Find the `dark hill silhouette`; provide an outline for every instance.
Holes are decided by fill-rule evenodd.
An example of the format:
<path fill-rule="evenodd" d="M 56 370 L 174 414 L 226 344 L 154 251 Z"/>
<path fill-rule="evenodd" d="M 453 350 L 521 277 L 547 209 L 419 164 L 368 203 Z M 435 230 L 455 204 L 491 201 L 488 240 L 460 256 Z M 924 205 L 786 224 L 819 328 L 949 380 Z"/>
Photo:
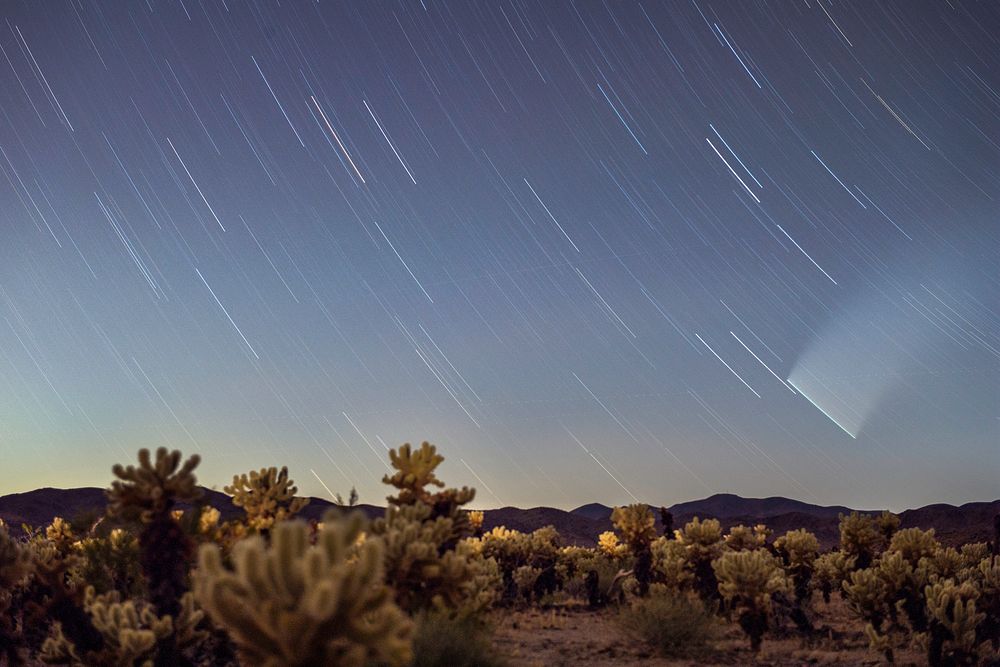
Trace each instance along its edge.
<path fill-rule="evenodd" d="M 816 535 L 824 549 L 836 547 L 839 539 L 838 514 L 851 512 L 849 508 L 838 506 L 820 506 L 781 497 L 760 499 L 746 498 L 731 494 L 716 494 L 705 499 L 677 504 L 669 508 L 674 516 L 674 525 L 678 528 L 695 516 L 718 518 L 725 529 L 735 525 L 764 523 L 778 536 L 791 529 L 806 528 Z M 500 525 L 527 532 L 547 525 L 555 525 L 567 544 L 592 546 L 601 532 L 612 529 L 610 517 L 612 508 L 598 503 L 593 503 L 568 511 L 548 507 L 522 508 L 511 507 L 484 510 L 484 526 L 487 530 Z M 45 526 L 56 516 L 72 519 L 83 514 L 104 511 L 106 500 L 103 489 L 85 487 L 72 489 L 43 488 L 28 492 L 0 496 L 0 517 L 9 525 Z M 934 528 L 939 539 L 945 544 L 954 545 L 975 541 L 989 541 L 993 534 L 993 517 L 1000 512 L 1000 500 L 990 502 L 974 502 L 961 505 L 935 504 L 899 513 L 902 527 Z M 207 502 L 221 511 L 224 520 L 240 516 L 241 510 L 233 505 L 229 496 L 216 490 L 204 489 Z M 300 515 L 307 519 L 320 519 L 324 512 L 336 505 L 328 500 L 313 497 Z M 371 518 L 383 515 L 384 507 L 365 504 L 355 507 Z M 654 514 L 659 531 L 659 513 L 654 506 Z"/>
<path fill-rule="evenodd" d="M 610 518 L 613 508 L 599 503 L 590 503 L 571 510 L 571 514 L 581 516 L 589 519 L 602 520 Z"/>
<path fill-rule="evenodd" d="M 737 517 L 770 517 L 783 514 L 797 513 L 820 517 L 836 517 L 842 513 L 848 513 L 853 510 L 843 506 L 821 506 L 783 497 L 753 498 L 745 498 L 734 494 L 720 493 L 703 499 L 675 504 L 669 508 L 675 516 L 687 515 L 711 516 L 719 519 Z"/>

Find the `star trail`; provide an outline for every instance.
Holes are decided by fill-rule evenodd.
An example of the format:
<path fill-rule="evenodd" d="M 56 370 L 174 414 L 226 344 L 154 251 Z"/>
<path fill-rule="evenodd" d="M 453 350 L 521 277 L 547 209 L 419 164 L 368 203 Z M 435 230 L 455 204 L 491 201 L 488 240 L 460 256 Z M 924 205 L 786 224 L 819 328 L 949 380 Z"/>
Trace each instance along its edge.
<path fill-rule="evenodd" d="M 381 503 L 387 449 L 406 441 L 432 440 L 446 456 L 444 479 L 479 487 L 479 506 L 681 501 L 722 491 L 890 509 L 995 498 L 1000 462 L 1000 6 L 986 2 L 651 2 L 335 2 L 23 0 L 0 6 L 0 485 L 7 490 L 107 484 L 112 463 L 132 460 L 137 447 L 168 446 L 202 454 L 201 480 L 222 486 L 234 471 L 287 464 L 305 493 L 327 497 L 356 485 L 363 502 Z"/>

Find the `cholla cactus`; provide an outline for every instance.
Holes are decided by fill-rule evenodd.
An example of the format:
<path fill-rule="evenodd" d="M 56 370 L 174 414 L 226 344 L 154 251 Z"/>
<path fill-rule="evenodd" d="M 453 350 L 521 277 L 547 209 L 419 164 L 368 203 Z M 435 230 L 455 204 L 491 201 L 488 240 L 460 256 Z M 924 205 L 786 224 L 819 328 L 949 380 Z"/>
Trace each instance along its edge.
<path fill-rule="evenodd" d="M 25 582 L 33 570 L 33 563 L 30 552 L 11 537 L 4 526 L 0 525 L 0 663 L 6 662 L 12 665 L 20 664 L 20 646 L 22 642 L 21 633 L 11 608 L 13 601 L 13 591 Z"/>
<path fill-rule="evenodd" d="M 224 491 L 232 496 L 233 504 L 244 509 L 246 525 L 252 530 L 266 534 L 277 522 L 292 518 L 308 503 L 307 499 L 294 497 L 298 489 L 289 477 L 287 467 L 282 467 L 280 471 L 275 467 L 270 467 L 235 476 L 231 485 L 224 487 Z"/>
<path fill-rule="evenodd" d="M 760 548 L 765 545 L 767 537 L 770 533 L 764 526 L 760 525 L 753 528 L 743 525 L 738 525 L 732 527 L 724 539 L 727 547 L 734 551 L 750 550 Z"/>
<path fill-rule="evenodd" d="M 887 604 L 886 583 L 873 568 L 866 568 L 852 571 L 842 585 L 848 605 L 854 613 L 871 624 L 875 631 L 880 632 L 889 613 L 889 609 Z"/>
<path fill-rule="evenodd" d="M 84 606 L 94 627 L 103 636 L 102 650 L 83 653 L 64 633 L 61 624 L 57 622 L 42 647 L 41 656 L 45 662 L 61 664 L 97 664 L 118 667 L 130 667 L 137 665 L 152 667 L 158 658 L 156 648 L 159 642 L 176 635 L 180 646 L 192 643 L 204 635 L 195 629 L 204 614 L 195 608 L 192 594 L 186 593 L 181 600 L 180 612 L 176 620 L 169 616 L 158 617 L 149 605 L 136 603 L 132 600 L 124 601 L 114 592 L 98 596 L 90 586 L 85 593 Z"/>
<path fill-rule="evenodd" d="M 721 525 L 717 519 L 707 519 L 703 522 L 696 517 L 675 534 L 677 541 L 684 546 L 689 569 L 694 576 L 696 590 L 703 600 L 717 600 L 719 596 L 718 582 L 712 563 L 724 550 Z"/>
<path fill-rule="evenodd" d="M 470 613 L 480 610 L 492 603 L 495 584 L 491 579 L 491 567 L 479 553 L 481 545 L 459 542 L 449 549 L 442 549 L 442 545 L 452 542 L 455 532 L 454 520 L 449 517 L 430 518 L 431 508 L 423 504 L 388 507 L 384 518 L 377 519 L 372 525 L 370 533 L 381 538 L 383 545 L 386 580 L 395 589 L 397 603 L 408 611 L 448 608 Z"/>
<path fill-rule="evenodd" d="M 626 556 L 628 552 L 627 546 L 620 541 L 618 535 L 612 531 L 604 531 L 598 537 L 598 548 L 600 552 L 609 558 L 616 560 L 620 560 Z"/>
<path fill-rule="evenodd" d="M 528 533 L 511 530 L 498 526 L 485 534 L 482 539 L 483 554 L 486 558 L 495 560 L 503 576 L 504 596 L 510 600 L 520 596 L 526 599 L 537 598 L 544 594 L 554 592 L 560 584 L 557 573 L 561 558 L 561 539 L 557 531 L 550 525 Z M 516 570 L 525 566 L 529 566 L 538 570 L 539 574 L 529 589 L 522 588 L 515 577 Z M 521 583 L 525 583 L 523 575 Z"/>
<path fill-rule="evenodd" d="M 811 583 L 814 571 L 814 565 L 819 549 L 819 542 L 813 534 L 804 529 L 789 531 L 774 542 L 775 549 L 783 560 L 786 571 L 790 576 L 794 587 L 795 602 L 791 614 L 793 620 L 802 632 L 810 633 L 814 628 L 810 617 L 809 602 L 812 590 Z"/>
<path fill-rule="evenodd" d="M 246 663 L 268 667 L 361 666 L 370 661 L 388 665 L 404 665 L 410 663 L 413 624 L 393 602 L 391 593 L 383 582 L 383 543 L 374 536 L 355 546 L 365 522 L 359 512 L 343 517 L 330 512 L 324 518 L 324 529 L 317 535 L 317 544 L 310 546 L 307 526 L 301 520 L 278 523 L 272 531 L 270 545 L 259 535 L 240 541 L 232 551 L 233 570 L 224 565 L 219 547 L 204 544 L 199 551 L 199 568 L 194 572 L 195 594 L 212 619 L 226 629 Z"/>
<path fill-rule="evenodd" d="M 655 519 L 649 506 L 644 504 L 634 504 L 629 506 L 617 507 L 612 511 L 612 521 L 616 529 L 622 536 L 626 545 L 634 558 L 633 573 L 638 586 L 638 594 L 643 597 L 647 594 L 652 580 L 653 557 L 650 548 L 651 542 L 656 538 Z"/>
<path fill-rule="evenodd" d="M 656 538 L 655 521 L 653 514 L 648 505 L 642 503 L 614 508 L 611 518 L 615 528 L 621 535 L 627 546 L 634 552 L 646 548 Z"/>
<path fill-rule="evenodd" d="M 196 502 L 202 495 L 193 472 L 201 458 L 194 454 L 181 465 L 181 455 L 179 451 L 168 452 L 166 448 L 158 448 L 154 463 L 147 449 L 139 450 L 139 467 L 115 465 L 112 470 L 117 478 L 107 492 L 109 502 L 108 511 L 111 515 L 132 516 L 138 515 L 144 526 L 138 538 L 141 552 L 140 561 L 149 592 L 149 599 L 157 615 L 176 617 L 182 612 L 182 596 L 188 591 L 187 572 L 194 545 L 172 514 L 175 502 Z M 158 637 L 158 655 L 167 665 L 179 661 L 177 639 L 172 635 Z"/>
<path fill-rule="evenodd" d="M 61 552 L 65 553 L 76 540 L 71 527 L 70 523 L 61 517 L 56 516 L 45 530 L 46 539 L 50 540 Z"/>
<path fill-rule="evenodd" d="M 858 569 L 863 569 L 871 566 L 877 550 L 882 540 L 882 534 L 871 516 L 852 511 L 850 515 L 839 514 L 840 524 L 840 540 L 841 550 L 848 556 L 854 558 L 854 566 Z"/>
<path fill-rule="evenodd" d="M 388 498 L 389 504 L 404 505 L 423 503 L 433 508 L 432 516 L 452 516 L 457 508 L 472 501 L 475 494 L 474 490 L 467 487 L 460 489 L 449 489 L 433 494 L 425 487 L 432 486 L 443 488 L 444 484 L 435 474 L 436 468 L 445 458 L 437 453 L 436 446 L 424 441 L 418 449 L 414 450 L 408 442 L 389 452 L 391 464 L 397 472 L 383 477 L 383 482 L 398 489 L 398 495 Z"/>
<path fill-rule="evenodd" d="M 675 594 L 689 589 L 693 581 L 693 575 L 687 565 L 687 549 L 683 544 L 664 535 L 656 540 L 651 544 L 651 551 L 653 559 L 653 581 L 663 586 L 670 592 Z"/>
<path fill-rule="evenodd" d="M 990 548 L 988 543 L 983 542 L 977 543 L 969 543 L 961 546 L 959 552 L 962 559 L 962 565 L 963 569 L 977 568 L 982 561 L 990 557 Z"/>
<path fill-rule="evenodd" d="M 1000 651 L 1000 556 L 994 556 L 983 559 L 976 568 L 970 568 L 968 572 L 968 580 L 974 582 L 980 594 L 976 607 L 987 615 L 979 626 L 978 631 L 984 641 L 988 640 L 992 645 L 994 652 Z"/>
<path fill-rule="evenodd" d="M 430 608 L 446 608 L 464 613 L 472 613 L 492 604 L 496 566 L 487 563 L 481 555 L 480 545 L 459 546 L 472 534 L 471 516 L 460 507 L 474 499 L 474 490 L 466 488 L 459 490 L 448 488 L 436 493 L 429 492 L 425 486 L 444 487 L 444 483 L 436 477 L 435 470 L 443 460 L 434 446 L 426 442 L 415 452 L 408 443 L 390 452 L 391 463 L 397 472 L 382 481 L 400 490 L 396 497 L 391 497 L 384 517 L 373 522 L 372 533 L 382 538 L 384 543 L 387 582 L 395 589 L 397 602 L 409 612 Z"/>
<path fill-rule="evenodd" d="M 151 462 L 149 449 L 139 450 L 139 467 L 115 465 L 111 470 L 119 480 L 113 482 L 107 494 L 109 501 L 109 514 L 131 516 L 138 511 L 144 523 L 150 523 L 155 517 L 166 514 L 168 518 L 175 501 L 194 502 L 201 496 L 193 471 L 201 461 L 199 455 L 192 455 L 179 470 L 181 455 L 179 451 L 168 452 L 166 448 L 158 448 L 155 463 Z"/>
<path fill-rule="evenodd" d="M 483 511 L 479 510 L 473 510 L 468 513 L 469 526 L 474 537 L 481 537 L 483 533 L 483 525 L 485 516 Z"/>
<path fill-rule="evenodd" d="M 965 569 L 965 562 L 961 553 L 953 547 L 937 548 L 933 554 L 921 558 L 918 563 L 918 569 L 922 571 L 922 578 L 930 583 L 946 579 L 958 579 Z"/>
<path fill-rule="evenodd" d="M 940 547 L 940 543 L 936 540 L 933 529 L 925 531 L 918 528 L 911 528 L 898 531 L 892 538 L 888 551 L 892 553 L 899 553 L 910 565 L 917 567 L 921 558 L 932 556 Z"/>
<path fill-rule="evenodd" d="M 215 535 L 219 528 L 219 521 L 222 513 L 217 509 L 210 506 L 203 507 L 199 515 L 198 530 L 199 534 L 206 536 L 211 536 Z"/>
<path fill-rule="evenodd" d="M 719 591 L 726 602 L 738 615 L 739 624 L 750 640 L 751 648 L 754 653 L 759 651 L 763 635 L 768 627 L 768 621 L 772 611 L 772 594 L 788 591 L 788 584 L 779 561 L 767 551 L 761 550 L 726 552 L 712 564 L 719 581 Z"/>
<path fill-rule="evenodd" d="M 977 628 L 987 615 L 976 610 L 976 603 L 979 593 L 970 583 L 958 584 L 951 580 L 945 580 L 927 586 L 925 593 L 927 610 L 930 621 L 928 649 L 928 665 L 949 665 L 977 664 L 985 652 L 985 646 L 980 647 L 982 640 L 977 633 Z"/>
<path fill-rule="evenodd" d="M 854 558 L 841 551 L 834 551 L 819 556 L 815 561 L 813 582 L 816 589 L 820 591 L 826 603 L 830 603 L 831 593 L 835 590 L 843 592 L 842 584 L 854 568 Z"/>
<path fill-rule="evenodd" d="M 879 516 L 874 519 L 877 528 L 881 535 L 884 544 L 888 544 L 894 535 L 898 531 L 901 521 L 897 515 L 887 511 L 883 511 Z"/>

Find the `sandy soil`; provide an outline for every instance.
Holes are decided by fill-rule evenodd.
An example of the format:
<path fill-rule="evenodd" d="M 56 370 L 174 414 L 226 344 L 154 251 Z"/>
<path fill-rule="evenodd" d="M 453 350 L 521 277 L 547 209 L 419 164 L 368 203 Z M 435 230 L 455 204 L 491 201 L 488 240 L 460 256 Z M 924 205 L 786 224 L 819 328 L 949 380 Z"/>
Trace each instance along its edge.
<path fill-rule="evenodd" d="M 791 630 L 769 634 L 765 638 L 761 652 L 755 659 L 744 636 L 735 624 L 724 624 L 721 636 L 709 653 L 701 659 L 670 659 L 659 656 L 651 649 L 628 636 L 618 624 L 614 609 L 592 611 L 579 604 L 555 605 L 548 609 L 507 610 L 496 614 L 494 643 L 498 651 L 507 656 L 514 667 L 565 667 L 583 665 L 602 667 L 632 666 L 675 667 L 694 665 L 754 665 L 781 667 L 804 665 L 876 665 L 884 663 L 868 649 L 861 625 L 852 616 L 843 601 L 835 598 L 828 606 L 818 599 L 815 605 L 818 617 L 815 624 L 824 631 L 808 643 Z M 919 665 L 925 662 L 917 651 L 896 651 L 896 665 Z"/>

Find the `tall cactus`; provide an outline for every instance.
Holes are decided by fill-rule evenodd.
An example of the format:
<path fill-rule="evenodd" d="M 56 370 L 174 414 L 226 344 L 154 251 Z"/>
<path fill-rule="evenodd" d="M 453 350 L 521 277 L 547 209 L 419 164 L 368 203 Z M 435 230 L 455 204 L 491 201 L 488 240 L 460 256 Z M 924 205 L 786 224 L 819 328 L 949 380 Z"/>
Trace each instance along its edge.
<path fill-rule="evenodd" d="M 626 545 L 634 557 L 633 572 L 638 584 L 638 592 L 641 597 L 647 596 L 652 578 L 653 562 L 653 557 L 650 546 L 652 541 L 656 538 L 655 521 L 653 514 L 648 505 L 642 504 L 634 504 L 629 506 L 617 507 L 612 511 L 612 521 L 616 529 L 622 536 Z"/>
<path fill-rule="evenodd" d="M 724 550 L 721 525 L 717 519 L 707 519 L 702 521 L 697 517 L 688 522 L 682 530 L 676 531 L 676 539 L 684 546 L 689 567 L 694 577 L 696 590 L 703 600 L 710 601 L 718 600 L 720 596 L 716 574 L 712 563 Z"/>
<path fill-rule="evenodd" d="M 359 512 L 344 517 L 328 511 L 315 545 L 310 546 L 308 528 L 301 520 L 275 524 L 269 545 L 260 535 L 240 541 L 232 550 L 233 569 L 223 564 L 221 551 L 214 544 L 203 545 L 199 552 L 199 566 L 194 575 L 195 594 L 212 619 L 226 628 L 244 663 L 266 667 L 355 667 L 373 663 L 396 666 L 406 665 L 411 659 L 412 623 L 394 603 L 383 579 L 383 545 L 381 539 L 369 536 L 359 543 L 365 521 Z"/>
<path fill-rule="evenodd" d="M 927 586 L 925 593 L 929 622 L 928 663 L 931 667 L 941 667 L 945 665 L 956 665 L 977 664 L 981 656 L 980 644 L 981 640 L 977 633 L 977 628 L 987 615 L 978 611 L 976 603 L 979 594 L 975 587 L 968 583 L 959 585 L 952 580 L 944 580 Z"/>
<path fill-rule="evenodd" d="M 779 561 L 765 550 L 731 551 L 725 553 L 712 564 L 719 581 L 719 591 L 732 610 L 736 612 L 739 624 L 750 640 L 751 650 L 755 653 L 759 652 L 764 632 L 768 629 L 772 608 L 772 595 L 788 590 L 788 584 Z"/>
<path fill-rule="evenodd" d="M 201 458 L 194 454 L 181 465 L 181 453 L 176 450 L 170 452 L 165 448 L 158 448 L 154 463 L 147 449 L 139 450 L 139 467 L 115 465 L 112 470 L 116 477 L 107 493 L 109 515 L 130 517 L 137 515 L 143 525 L 139 538 L 141 553 L 141 564 L 148 587 L 150 600 L 158 616 L 177 617 L 182 610 L 181 598 L 188 589 L 187 572 L 193 549 L 193 543 L 172 514 L 176 502 L 196 502 L 202 495 L 193 472 Z M 175 639 L 171 634 L 158 638 L 159 647 L 157 665 L 180 665 L 186 662 L 179 653 Z"/>
<path fill-rule="evenodd" d="M 813 534 L 804 529 L 789 531 L 774 542 L 775 549 L 784 562 L 786 572 L 790 575 L 794 590 L 794 605 L 792 611 L 792 619 L 801 631 L 808 633 L 813 632 L 813 625 L 810 616 L 809 598 L 812 592 L 811 583 L 814 571 L 814 565 L 819 549 L 819 542 Z"/>

